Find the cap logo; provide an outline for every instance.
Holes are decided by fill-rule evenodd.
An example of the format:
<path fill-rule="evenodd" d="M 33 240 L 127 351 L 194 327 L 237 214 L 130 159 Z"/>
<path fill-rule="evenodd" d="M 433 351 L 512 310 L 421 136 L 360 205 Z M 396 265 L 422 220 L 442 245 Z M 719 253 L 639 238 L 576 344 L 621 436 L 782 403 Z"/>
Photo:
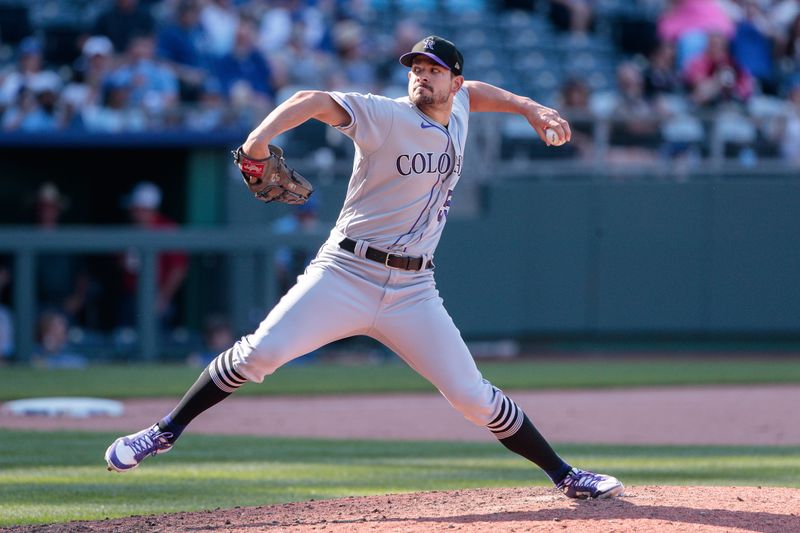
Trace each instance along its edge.
<path fill-rule="evenodd" d="M 429 37 L 430 38 L 426 38 L 423 42 L 424 48 L 426 50 L 433 50 L 435 45 L 435 43 L 434 39 Z"/>
<path fill-rule="evenodd" d="M 456 70 L 460 70 L 461 68 L 459 62 L 456 62 L 454 66 Z"/>

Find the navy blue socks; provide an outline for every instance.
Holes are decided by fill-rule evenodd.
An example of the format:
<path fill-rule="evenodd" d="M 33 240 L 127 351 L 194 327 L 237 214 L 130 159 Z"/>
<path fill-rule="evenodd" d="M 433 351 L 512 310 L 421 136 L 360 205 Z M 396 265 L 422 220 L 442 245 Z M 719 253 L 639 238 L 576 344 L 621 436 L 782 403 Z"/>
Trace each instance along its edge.
<path fill-rule="evenodd" d="M 173 437 L 169 441 L 174 442 L 193 419 L 204 411 L 228 397 L 231 393 L 220 389 L 211 378 L 207 367 L 173 410 L 157 424 L 162 431 L 173 433 Z"/>
<path fill-rule="evenodd" d="M 499 440 L 505 447 L 539 466 L 550 478 L 554 484 L 558 484 L 570 470 L 571 466 L 562 460 L 555 452 L 546 440 L 539 432 L 523 412 L 523 421 L 518 431 L 511 436 Z"/>

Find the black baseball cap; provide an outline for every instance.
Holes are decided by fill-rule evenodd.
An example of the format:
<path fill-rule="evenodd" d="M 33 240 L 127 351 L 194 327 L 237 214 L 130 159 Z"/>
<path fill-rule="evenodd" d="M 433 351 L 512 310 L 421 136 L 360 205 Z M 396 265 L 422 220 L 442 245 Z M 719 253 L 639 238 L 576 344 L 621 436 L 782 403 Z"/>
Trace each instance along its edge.
<path fill-rule="evenodd" d="M 418 55 L 423 55 L 431 59 L 450 70 L 456 75 L 461 75 L 463 68 L 463 57 L 453 43 L 440 37 L 431 35 L 418 42 L 412 49 L 412 51 L 402 55 L 399 59 L 400 63 L 407 67 L 410 67 L 414 58 Z"/>

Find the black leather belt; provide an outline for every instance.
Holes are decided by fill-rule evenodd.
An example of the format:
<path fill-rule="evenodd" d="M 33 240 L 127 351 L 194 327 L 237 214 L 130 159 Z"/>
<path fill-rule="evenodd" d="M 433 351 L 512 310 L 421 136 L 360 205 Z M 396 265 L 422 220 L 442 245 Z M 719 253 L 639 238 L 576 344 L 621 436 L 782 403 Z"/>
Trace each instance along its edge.
<path fill-rule="evenodd" d="M 380 263 L 388 267 L 413 271 L 418 271 L 422 269 L 423 265 L 423 258 L 408 256 L 392 252 L 385 252 L 368 246 L 365 255 L 367 259 Z M 357 241 L 349 238 L 344 238 L 339 244 L 340 247 L 354 254 Z M 432 268 L 433 262 L 429 260 L 424 268 Z"/>

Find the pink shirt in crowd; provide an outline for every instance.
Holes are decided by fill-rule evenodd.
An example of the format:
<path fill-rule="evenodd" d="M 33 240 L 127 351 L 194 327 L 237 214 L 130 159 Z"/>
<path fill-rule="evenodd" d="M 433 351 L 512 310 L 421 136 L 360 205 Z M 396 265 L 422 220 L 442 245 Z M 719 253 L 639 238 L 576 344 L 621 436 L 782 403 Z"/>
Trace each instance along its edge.
<path fill-rule="evenodd" d="M 667 41 L 674 41 L 688 31 L 695 30 L 720 33 L 729 38 L 733 36 L 735 28 L 734 24 L 717 0 L 677 0 L 672 7 L 663 13 L 658 22 L 658 34 L 661 39 Z"/>

